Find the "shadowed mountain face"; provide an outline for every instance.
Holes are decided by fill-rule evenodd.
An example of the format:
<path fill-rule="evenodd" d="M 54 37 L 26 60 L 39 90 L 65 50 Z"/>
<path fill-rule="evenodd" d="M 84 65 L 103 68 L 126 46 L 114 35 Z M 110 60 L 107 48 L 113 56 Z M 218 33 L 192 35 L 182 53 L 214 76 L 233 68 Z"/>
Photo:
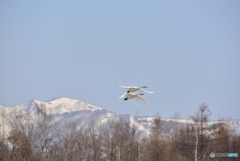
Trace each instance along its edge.
<path fill-rule="evenodd" d="M 2 111 L 4 110 L 6 114 L 6 119 L 9 120 L 17 113 L 21 113 L 22 115 L 26 115 L 33 121 L 37 119 L 39 113 L 43 113 L 47 116 L 50 116 L 52 121 L 60 127 L 64 127 L 67 123 L 75 123 L 79 127 L 86 129 L 92 124 L 96 127 L 108 127 L 110 123 L 115 121 L 124 120 L 128 122 L 131 127 L 134 127 L 139 134 L 141 138 L 149 136 L 153 122 L 155 117 L 139 117 L 127 115 L 119 115 L 115 113 L 105 110 L 105 109 L 79 100 L 67 98 L 59 98 L 47 102 L 43 101 L 34 100 L 28 104 L 24 105 L 18 105 L 14 107 L 8 107 L 0 106 L 0 110 Z M 192 120 L 170 119 L 165 119 L 161 118 L 161 133 L 165 136 L 173 134 L 177 128 L 185 127 L 187 124 L 192 124 Z M 238 133 L 240 133 L 240 121 L 225 121 L 224 123 L 229 125 Z M 209 131 L 216 129 L 222 122 L 218 122 L 209 122 L 207 127 Z M 11 127 L 9 123 L 6 126 L 6 131 L 10 131 Z"/>

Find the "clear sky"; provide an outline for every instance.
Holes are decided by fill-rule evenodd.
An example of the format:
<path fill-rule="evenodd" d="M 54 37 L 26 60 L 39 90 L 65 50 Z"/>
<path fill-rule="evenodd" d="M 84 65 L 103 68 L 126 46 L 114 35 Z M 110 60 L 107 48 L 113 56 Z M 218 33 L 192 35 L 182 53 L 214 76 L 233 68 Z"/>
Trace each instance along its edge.
<path fill-rule="evenodd" d="M 10 106 L 29 102 L 33 99 L 45 101 L 62 96 L 83 100 L 121 114 L 128 114 L 144 116 L 158 114 L 162 117 L 167 118 L 178 112 L 184 119 L 194 113 L 200 104 L 205 102 L 212 112 L 212 119 L 218 119 L 219 117 L 240 119 L 240 0 L 207 0 L 197 1 L 175 0 L 153 1 L 131 0 L 112 1 L 108 0 L 87 0 L 83 1 L 75 0 L 66 1 L 58 0 L 43 0 L 39 1 L 27 0 L 0 0 L 0 104 Z M 155 91 L 155 94 L 146 94 L 145 97 L 149 104 L 147 107 L 134 100 L 124 101 L 117 98 L 125 92 L 118 84 L 139 86 L 147 85 L 149 91 Z"/>

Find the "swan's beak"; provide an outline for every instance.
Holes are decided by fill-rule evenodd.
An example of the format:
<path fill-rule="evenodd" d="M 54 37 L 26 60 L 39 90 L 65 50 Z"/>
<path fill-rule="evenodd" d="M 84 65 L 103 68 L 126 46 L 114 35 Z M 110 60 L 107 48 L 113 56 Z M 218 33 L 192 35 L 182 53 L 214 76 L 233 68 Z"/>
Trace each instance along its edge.
<path fill-rule="evenodd" d="M 128 100 L 127 96 L 124 100 Z"/>

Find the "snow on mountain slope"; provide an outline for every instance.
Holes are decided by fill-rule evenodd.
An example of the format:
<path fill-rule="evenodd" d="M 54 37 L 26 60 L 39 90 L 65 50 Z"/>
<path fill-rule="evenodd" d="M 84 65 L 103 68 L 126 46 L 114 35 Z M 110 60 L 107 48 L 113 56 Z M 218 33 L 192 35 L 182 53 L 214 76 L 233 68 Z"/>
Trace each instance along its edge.
<path fill-rule="evenodd" d="M 18 105 L 14 107 L 8 107 L 0 106 L 0 110 L 3 111 L 2 110 L 6 111 L 6 116 L 7 120 L 11 120 L 12 115 L 16 112 L 20 112 L 24 114 L 30 114 L 32 120 L 36 120 L 36 117 L 38 109 L 39 109 L 48 115 L 52 116 L 53 120 L 55 123 L 61 125 L 59 126 L 64 126 L 67 122 L 75 123 L 79 126 L 87 128 L 91 122 L 96 122 L 98 126 L 103 125 L 101 124 L 106 124 L 108 120 L 114 119 L 116 114 L 115 114 L 104 109 L 100 107 L 93 105 L 87 103 L 79 100 L 67 98 L 59 98 L 49 101 L 42 101 L 34 100 L 27 104 L 22 105 Z M 7 121 L 8 123 L 11 121 Z"/>
<path fill-rule="evenodd" d="M 87 128 L 93 121 L 97 127 L 103 124 L 106 124 L 108 120 L 114 119 L 116 114 L 115 114 L 104 109 L 100 107 L 86 103 L 86 102 L 74 99 L 66 98 L 59 98 L 49 101 L 50 102 L 45 102 L 34 100 L 30 108 L 31 109 L 38 107 L 44 110 L 49 115 L 53 116 L 56 122 L 61 123 L 73 122 L 77 124 L 79 126 Z"/>
<path fill-rule="evenodd" d="M 107 126 L 108 123 L 112 121 L 117 121 L 121 119 L 119 118 L 126 120 L 131 126 L 136 128 L 138 132 L 142 134 L 142 137 L 149 136 L 155 117 L 135 117 L 128 115 L 119 115 L 112 112 L 106 110 L 102 108 L 85 102 L 80 100 L 67 98 L 63 97 L 49 101 L 42 101 L 34 100 L 28 104 L 22 105 L 18 105 L 14 107 L 8 107 L 0 106 L 0 111 L 5 109 L 6 113 L 8 119 L 11 119 L 11 114 L 15 111 L 21 111 L 26 114 L 30 114 L 33 118 L 36 117 L 36 113 L 38 108 L 45 112 L 46 114 L 51 116 L 58 125 L 62 126 L 69 122 L 74 122 L 80 127 L 88 128 L 94 121 L 94 125 L 98 127 L 103 126 Z M 193 122 L 190 120 L 185 120 L 167 119 L 161 118 L 161 130 L 164 135 L 169 135 L 176 130 L 176 125 L 179 127 L 185 126 Z M 236 132 L 240 134 L 240 121 L 236 121 L 232 120 L 231 122 L 227 122 L 229 126 L 231 126 Z M 214 123 L 209 123 L 213 128 Z"/>
<path fill-rule="evenodd" d="M 77 112 L 75 111 L 89 110 L 93 112 L 94 111 L 98 110 L 102 110 L 103 109 L 97 106 L 92 105 L 79 100 L 67 98 L 60 98 L 47 102 L 42 101 L 34 100 L 28 108 L 29 112 L 30 111 L 37 106 L 43 108 L 46 110 L 47 114 L 56 114 L 60 115 L 66 113 Z"/>

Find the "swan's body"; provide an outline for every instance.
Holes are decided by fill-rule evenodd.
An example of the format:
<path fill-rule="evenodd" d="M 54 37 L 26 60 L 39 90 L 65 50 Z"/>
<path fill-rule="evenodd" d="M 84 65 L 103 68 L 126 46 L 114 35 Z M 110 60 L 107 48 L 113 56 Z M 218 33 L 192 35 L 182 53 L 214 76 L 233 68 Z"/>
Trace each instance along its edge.
<path fill-rule="evenodd" d="M 138 91 L 149 93 L 153 93 L 155 92 L 151 92 L 149 91 L 143 90 L 143 88 L 147 88 L 147 86 L 138 87 L 134 86 L 127 86 L 119 85 L 123 88 L 128 89 L 127 93 L 130 93 Z"/>
<path fill-rule="evenodd" d="M 146 105 L 146 103 L 145 99 L 141 96 L 139 95 L 145 95 L 142 93 L 138 94 L 132 93 L 126 93 L 121 96 L 120 97 L 120 98 L 124 98 L 125 101 L 129 99 L 135 99 L 141 102 Z"/>

